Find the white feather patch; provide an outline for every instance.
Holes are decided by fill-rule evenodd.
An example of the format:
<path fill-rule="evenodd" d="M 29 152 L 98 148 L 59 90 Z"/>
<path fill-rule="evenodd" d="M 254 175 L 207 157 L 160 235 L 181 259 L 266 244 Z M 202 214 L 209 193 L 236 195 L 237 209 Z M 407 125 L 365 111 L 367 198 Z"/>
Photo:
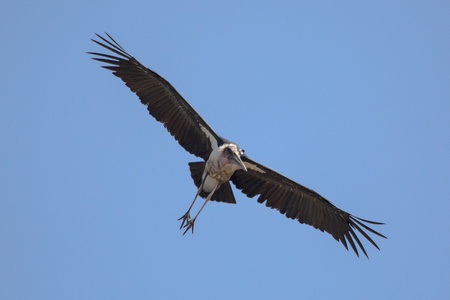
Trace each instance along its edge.
<path fill-rule="evenodd" d="M 216 149 L 218 147 L 217 142 L 217 140 L 215 138 L 208 129 L 204 127 L 200 124 L 199 124 L 201 131 L 204 132 L 204 133 L 210 142 L 211 146 L 212 149 Z"/>
<path fill-rule="evenodd" d="M 249 162 L 244 162 L 244 165 L 248 168 L 246 169 L 250 169 L 256 171 L 260 173 L 267 173 L 262 169 L 253 164 L 247 163 Z"/>

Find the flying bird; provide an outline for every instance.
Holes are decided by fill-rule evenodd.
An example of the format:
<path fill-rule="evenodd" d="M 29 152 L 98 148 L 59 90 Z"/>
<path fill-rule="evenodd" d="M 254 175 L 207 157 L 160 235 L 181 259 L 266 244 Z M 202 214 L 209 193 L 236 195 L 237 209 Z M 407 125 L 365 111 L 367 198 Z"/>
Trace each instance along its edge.
<path fill-rule="evenodd" d="M 193 234 L 195 221 L 207 202 L 211 200 L 228 203 L 236 203 L 230 182 L 250 198 L 258 196 L 257 201 L 271 208 L 276 209 L 287 217 L 329 233 L 348 250 L 348 242 L 358 257 L 359 255 L 357 245 L 368 258 L 366 251 L 356 233 L 360 234 L 379 250 L 379 248 L 367 232 L 386 238 L 385 236 L 374 230 L 365 224 L 380 225 L 384 223 L 370 221 L 360 218 L 340 209 L 314 191 L 252 159 L 235 143 L 220 136 L 212 128 L 166 79 L 142 64 L 127 52 L 108 33 L 106 38 L 96 34 L 100 41 L 92 39 L 92 41 L 110 51 L 110 54 L 87 52 L 94 55 L 93 59 L 108 64 L 102 67 L 112 71 L 113 74 L 123 80 L 130 90 L 138 96 L 142 104 L 146 105 L 150 115 L 163 124 L 168 131 L 186 151 L 204 160 L 189 163 L 191 176 L 198 189 L 193 201 L 186 213 L 182 216 L 180 229 L 185 228 L 183 235 L 191 228 Z M 206 199 L 197 214 L 192 218 L 191 210 L 198 196 Z"/>

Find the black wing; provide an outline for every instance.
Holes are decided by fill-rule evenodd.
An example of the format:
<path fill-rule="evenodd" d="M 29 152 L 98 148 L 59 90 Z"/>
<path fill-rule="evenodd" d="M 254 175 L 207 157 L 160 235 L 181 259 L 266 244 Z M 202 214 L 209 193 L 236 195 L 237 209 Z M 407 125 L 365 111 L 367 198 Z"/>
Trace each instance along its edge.
<path fill-rule="evenodd" d="M 162 122 L 172 136 L 190 153 L 207 160 L 213 147 L 216 147 L 220 138 L 214 131 L 194 109 L 177 91 L 170 83 L 158 74 L 143 65 L 121 47 L 110 35 L 106 34 L 110 40 L 96 34 L 103 42 L 91 40 L 119 56 L 116 56 L 93 52 L 88 52 L 89 54 L 96 55 L 93 59 L 109 64 L 110 65 L 102 67 L 113 71 L 114 75 L 122 79 L 132 92 L 136 93 L 142 103 L 146 105 L 150 114 L 158 121 Z"/>
<path fill-rule="evenodd" d="M 386 237 L 365 225 L 364 223 L 374 224 L 378 225 L 383 223 L 369 221 L 354 216 L 336 207 L 329 201 L 314 191 L 301 185 L 269 168 L 254 161 L 244 154 L 241 158 L 248 170 L 245 172 L 241 170 L 236 171 L 231 178 L 231 181 L 246 195 L 251 198 L 259 194 L 258 203 L 266 203 L 267 207 L 274 208 L 278 210 L 288 218 L 295 219 L 302 223 L 310 225 L 317 229 L 330 233 L 336 240 L 341 242 L 348 249 L 347 240 L 355 252 L 359 256 L 355 241 L 367 257 L 367 254 L 364 248 L 354 230 L 355 229 L 379 250 L 377 245 L 368 235 L 365 231 L 369 231 L 381 237 L 386 238 Z"/>

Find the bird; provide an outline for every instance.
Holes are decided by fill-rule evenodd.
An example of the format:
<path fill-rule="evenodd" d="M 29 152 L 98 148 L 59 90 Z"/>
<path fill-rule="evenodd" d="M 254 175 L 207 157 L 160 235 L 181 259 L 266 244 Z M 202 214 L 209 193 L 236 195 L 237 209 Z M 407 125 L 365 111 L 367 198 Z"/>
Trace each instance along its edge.
<path fill-rule="evenodd" d="M 122 80 L 147 108 L 149 114 L 162 124 L 186 151 L 204 160 L 188 163 L 191 175 L 197 190 L 194 200 L 184 215 L 178 219 L 181 223 L 180 230 L 184 229 L 183 235 L 190 230 L 194 233 L 194 225 L 200 213 L 209 201 L 236 203 L 230 182 L 234 184 L 237 189 L 250 198 L 258 196 L 257 202 L 276 210 L 288 218 L 296 220 L 300 223 L 310 225 L 319 230 L 328 233 L 348 250 L 350 246 L 359 258 L 358 248 L 369 258 L 357 232 L 379 250 L 381 250 L 367 232 L 383 238 L 387 237 L 373 229 L 368 225 L 381 225 L 385 223 L 371 221 L 357 217 L 337 207 L 331 202 L 313 190 L 306 187 L 268 167 L 250 158 L 239 145 L 219 135 L 165 78 L 141 63 L 129 53 L 106 32 L 106 37 L 96 34 L 98 39 L 90 39 L 109 53 L 87 52 L 95 60 L 107 64 L 102 67 L 110 71 Z M 191 209 L 199 196 L 205 200 L 195 216 L 191 218 Z"/>

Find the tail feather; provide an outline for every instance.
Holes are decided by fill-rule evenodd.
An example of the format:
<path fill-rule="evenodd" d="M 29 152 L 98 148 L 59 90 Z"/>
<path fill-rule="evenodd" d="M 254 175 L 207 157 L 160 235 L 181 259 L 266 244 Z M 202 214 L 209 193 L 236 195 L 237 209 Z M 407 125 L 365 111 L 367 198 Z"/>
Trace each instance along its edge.
<path fill-rule="evenodd" d="M 222 202 L 231 203 L 235 204 L 236 203 L 232 189 L 230 183 L 226 182 L 227 183 L 222 184 L 219 189 L 215 192 L 211 198 L 211 200 Z M 205 162 L 190 162 L 189 167 L 191 172 L 191 176 L 194 181 L 194 184 L 199 188 L 201 183 L 203 174 L 205 167 Z M 208 193 L 204 191 L 201 191 L 200 196 L 205 199 L 208 195 Z"/>

